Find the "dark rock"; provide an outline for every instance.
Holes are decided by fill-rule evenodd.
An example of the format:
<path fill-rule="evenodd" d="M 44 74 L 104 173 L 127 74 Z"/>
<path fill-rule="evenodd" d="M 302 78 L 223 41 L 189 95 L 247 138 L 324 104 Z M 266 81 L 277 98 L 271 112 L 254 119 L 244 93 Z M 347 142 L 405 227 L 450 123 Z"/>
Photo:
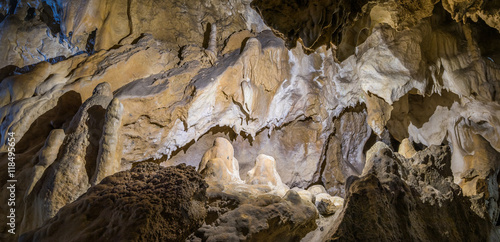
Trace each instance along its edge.
<path fill-rule="evenodd" d="M 266 23 L 277 32 L 280 36 L 286 40 L 288 46 L 293 47 L 296 45 L 298 38 L 303 43 L 304 47 L 314 49 L 324 44 L 331 42 L 339 44 L 342 34 L 343 28 L 350 23 L 361 11 L 361 7 L 369 1 L 363 0 L 342 0 L 338 1 L 326 0 L 304 1 L 295 0 L 291 1 L 279 0 L 281 1 L 257 0 L 253 0 L 252 5 L 260 14 Z"/>
<path fill-rule="evenodd" d="M 463 196 L 459 187 L 451 181 L 452 175 L 450 167 L 451 152 L 447 146 L 432 146 L 427 149 L 417 153 L 412 159 L 406 160 L 385 148 L 378 149 L 372 157 L 373 168 L 367 174 L 352 182 L 348 190 L 345 207 L 340 216 L 341 221 L 330 240 L 337 241 L 488 241 L 491 227 L 489 222 L 481 217 L 481 211 L 473 211 L 469 199 Z M 387 170 L 387 166 L 393 168 Z"/>
<path fill-rule="evenodd" d="M 20 241 L 182 241 L 191 233 L 203 224 L 207 213 L 205 207 L 207 186 L 200 174 L 195 171 L 194 167 L 189 167 L 183 164 L 178 166 L 165 168 L 153 163 L 142 163 L 128 171 L 120 172 L 106 178 L 99 184 L 91 188 L 87 192 L 74 202 L 63 207 L 55 217 L 46 222 L 38 229 L 25 233 L 20 237 Z"/>

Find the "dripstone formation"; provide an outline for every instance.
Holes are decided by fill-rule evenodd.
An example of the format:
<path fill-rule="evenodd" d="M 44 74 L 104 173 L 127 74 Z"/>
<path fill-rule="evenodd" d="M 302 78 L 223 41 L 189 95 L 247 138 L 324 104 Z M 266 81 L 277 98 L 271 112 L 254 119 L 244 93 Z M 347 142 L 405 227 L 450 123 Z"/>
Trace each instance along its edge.
<path fill-rule="evenodd" d="M 0 2 L 0 171 L 0 211 L 10 211 L 8 181 L 9 157 L 15 156 L 15 234 L 9 233 L 7 226 L 0 226 L 0 241 L 80 241 L 97 240 L 144 241 L 364 241 L 500 241 L 500 117 L 500 5 L 497 1 L 475 0 L 355 0 L 268 1 L 262 0 L 208 1 L 62 0 L 18 0 Z M 9 139 L 15 137 L 15 151 L 9 155 Z M 0 216 L 0 224 L 7 224 L 7 216 Z"/>

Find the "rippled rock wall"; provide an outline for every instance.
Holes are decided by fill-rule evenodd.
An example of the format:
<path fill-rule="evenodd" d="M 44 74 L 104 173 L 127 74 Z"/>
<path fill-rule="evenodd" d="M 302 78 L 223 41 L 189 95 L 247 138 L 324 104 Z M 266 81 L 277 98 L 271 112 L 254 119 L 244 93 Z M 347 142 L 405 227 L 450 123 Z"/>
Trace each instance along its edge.
<path fill-rule="evenodd" d="M 329 0 L 301 1 L 115 1 L 30 1 L 0 1 L 0 135 L 0 169 L 7 170 L 7 133 L 15 132 L 16 143 L 17 213 L 19 234 L 37 228 L 106 177 L 129 169 L 142 162 L 154 162 L 162 166 L 174 166 L 184 163 L 198 168 L 203 156 L 218 137 L 230 140 L 241 180 L 245 182 L 260 153 L 271 156 L 284 187 L 304 189 L 321 184 L 329 195 L 348 198 L 349 177 L 363 176 L 371 147 L 379 140 L 408 159 L 427 147 L 446 145 L 450 147 L 450 179 L 473 205 L 486 212 L 492 235 L 497 234 L 500 157 L 500 60 L 499 5 L 492 1 L 473 0 L 463 1 L 443 0 L 333 1 Z M 0 183 L 6 192 L 7 173 L 2 173 Z M 6 200 L 8 193 L 2 191 L 0 199 Z M 0 203 L 2 210 L 7 208 L 7 203 Z M 4 238 L 11 238 L 3 229 Z"/>

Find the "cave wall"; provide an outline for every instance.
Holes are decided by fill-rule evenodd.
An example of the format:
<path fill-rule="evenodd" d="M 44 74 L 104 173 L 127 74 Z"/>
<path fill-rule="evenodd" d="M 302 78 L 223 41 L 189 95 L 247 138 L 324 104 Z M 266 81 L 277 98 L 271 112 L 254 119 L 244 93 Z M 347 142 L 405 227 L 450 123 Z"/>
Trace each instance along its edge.
<path fill-rule="evenodd" d="M 224 137 L 232 141 L 244 180 L 259 154 L 272 155 L 276 160 L 277 171 L 287 186 L 305 188 L 321 183 L 331 195 L 346 195 L 345 185 L 347 177 L 362 175 L 367 150 L 377 141 L 382 141 L 396 151 L 408 144 L 418 150 L 429 146 L 446 144 L 451 147 L 451 166 L 454 182 L 460 185 L 467 196 L 481 196 L 488 202 L 487 209 L 493 224 L 498 220 L 498 181 L 500 149 L 500 68 L 499 64 L 500 24 L 500 6 L 492 1 L 436 1 L 430 0 L 408 1 L 260 1 L 116 1 L 106 0 L 84 1 L 20 1 L 0 1 L 0 134 L 0 167 L 7 168 L 7 134 L 14 131 L 17 141 L 17 178 L 20 182 L 18 217 L 24 217 L 20 231 L 33 230 L 105 177 L 131 168 L 140 162 L 151 161 L 166 167 L 183 163 L 197 167 L 203 155 L 216 137 Z M 0 186 L 6 190 L 6 174 L 1 174 Z M 100 84 L 110 89 L 102 93 Z M 96 120 L 86 123 L 82 117 Z M 70 169 L 75 177 L 66 176 Z"/>

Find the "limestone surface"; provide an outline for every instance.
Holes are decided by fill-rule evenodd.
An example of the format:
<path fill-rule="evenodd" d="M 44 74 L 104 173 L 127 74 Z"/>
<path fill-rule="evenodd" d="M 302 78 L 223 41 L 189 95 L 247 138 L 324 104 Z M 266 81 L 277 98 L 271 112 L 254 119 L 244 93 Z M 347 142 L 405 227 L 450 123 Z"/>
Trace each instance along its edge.
<path fill-rule="evenodd" d="M 113 174 L 129 170 L 141 163 L 152 162 L 167 167 L 183 164 L 194 166 L 210 186 L 213 197 L 205 221 L 210 228 L 190 238 L 213 239 L 216 219 L 224 217 L 223 227 L 239 238 L 266 240 L 261 233 L 294 234 L 289 240 L 330 240 L 339 224 L 350 224 L 354 194 L 365 194 L 351 189 L 353 185 L 366 192 L 363 209 L 377 208 L 404 215 L 400 221 L 388 215 L 389 227 L 371 221 L 385 230 L 406 233 L 400 239 L 445 240 L 498 240 L 500 149 L 500 6 L 497 1 L 475 0 L 390 0 L 378 1 L 356 0 L 303 0 L 164 1 L 106 0 L 94 1 L 18 0 L 0 2 L 0 170 L 9 170 L 9 132 L 15 139 L 17 233 L 13 236 L 0 226 L 0 241 L 16 241 L 20 234 L 40 227 L 63 208 Z M 447 206 L 442 217 L 455 221 L 466 220 L 490 231 L 483 237 L 460 232 L 462 224 L 451 223 L 448 227 L 411 209 L 418 207 L 431 215 L 439 212 L 433 204 Z M 318 209 L 314 204 L 319 193 L 345 198 L 345 205 L 330 216 L 319 216 L 314 230 L 311 222 Z M 252 228 L 252 235 L 244 234 L 250 223 L 224 215 L 252 214 L 261 225 L 271 223 L 269 228 Z M 263 209 L 278 216 L 259 213 L 258 196 L 276 207 Z M 465 212 L 453 217 L 450 209 L 465 210 L 468 200 L 479 220 Z M 0 189 L 7 191 L 8 172 L 0 173 Z M 416 218 L 416 227 L 406 229 L 406 218 Z M 439 233 L 419 228 L 426 223 L 440 229 Z M 353 234 L 338 232 L 339 238 L 352 239 Z M 302 200 L 296 206 L 291 200 L 295 195 L 294 190 Z M 0 192 L 0 200 L 7 201 L 9 193 Z M 0 210 L 9 211 L 8 203 L 0 203 Z M 241 203 L 253 209 L 238 212 Z M 395 206 L 379 208 L 385 202 L 394 202 Z M 234 223 L 247 224 L 234 231 Z M 289 218 L 306 227 L 291 225 Z M 272 223 L 279 218 L 284 228 Z M 324 187 L 320 192 L 313 190 L 316 185 Z M 0 222 L 5 225 L 7 218 L 2 216 Z"/>
<path fill-rule="evenodd" d="M 255 165 L 248 173 L 246 181 L 247 184 L 256 185 L 267 185 L 274 189 L 279 190 L 280 193 L 284 194 L 288 188 L 281 180 L 281 178 L 276 169 L 276 162 L 273 157 L 262 154 L 260 154 L 256 159 Z"/>

